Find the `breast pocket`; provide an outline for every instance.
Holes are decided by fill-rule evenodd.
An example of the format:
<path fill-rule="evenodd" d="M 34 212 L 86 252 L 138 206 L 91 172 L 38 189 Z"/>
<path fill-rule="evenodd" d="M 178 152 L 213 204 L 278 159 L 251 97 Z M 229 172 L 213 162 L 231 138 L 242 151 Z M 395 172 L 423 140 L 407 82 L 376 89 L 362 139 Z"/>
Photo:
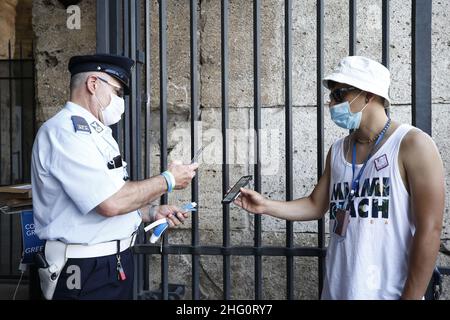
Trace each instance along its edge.
<path fill-rule="evenodd" d="M 104 160 L 106 165 L 118 155 L 120 154 L 119 151 L 114 148 L 104 139 L 102 137 L 94 136 L 93 138 L 98 150 L 102 156 Z"/>
<path fill-rule="evenodd" d="M 110 141 L 105 133 L 103 136 L 93 136 L 97 147 L 104 160 L 105 166 L 109 175 L 113 178 L 113 180 L 117 185 L 122 186 L 124 181 L 128 180 L 127 166 L 126 162 L 122 158 L 117 144 L 112 136 Z"/>

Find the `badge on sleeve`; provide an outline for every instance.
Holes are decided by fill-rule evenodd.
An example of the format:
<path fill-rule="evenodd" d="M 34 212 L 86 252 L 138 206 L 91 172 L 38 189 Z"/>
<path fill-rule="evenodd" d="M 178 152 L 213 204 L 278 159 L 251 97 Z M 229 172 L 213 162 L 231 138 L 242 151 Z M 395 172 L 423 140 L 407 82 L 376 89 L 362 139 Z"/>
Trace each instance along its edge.
<path fill-rule="evenodd" d="M 73 123 L 75 132 L 86 132 L 90 134 L 91 134 L 91 131 L 89 126 L 87 122 L 83 117 L 77 116 L 72 116 L 71 118 Z"/>
<path fill-rule="evenodd" d="M 93 128 L 97 133 L 101 133 L 103 130 L 103 129 L 100 124 L 95 121 L 91 123 L 91 125 Z"/>

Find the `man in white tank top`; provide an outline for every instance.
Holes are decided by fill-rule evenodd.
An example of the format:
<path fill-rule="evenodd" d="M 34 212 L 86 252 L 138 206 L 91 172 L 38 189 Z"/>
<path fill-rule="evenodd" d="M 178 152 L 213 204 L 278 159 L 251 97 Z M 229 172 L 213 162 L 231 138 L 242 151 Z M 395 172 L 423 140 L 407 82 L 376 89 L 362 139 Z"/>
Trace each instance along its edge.
<path fill-rule="evenodd" d="M 337 140 L 329 150 L 323 175 L 309 196 L 289 202 L 266 199 L 255 191 L 244 189 L 235 203 L 250 212 L 295 221 L 305 221 L 321 219 L 329 212 L 330 222 L 330 242 L 327 250 L 325 280 L 321 299 L 422 299 L 434 269 L 440 243 L 445 197 L 443 164 L 436 146 L 430 136 L 415 127 L 391 121 L 384 110 L 390 103 L 389 95 L 390 73 L 384 66 L 368 58 L 357 56 L 343 58 L 335 71 L 323 80 L 324 86 L 330 89 L 330 111 L 332 120 L 340 127 L 354 130 L 347 137 Z"/>

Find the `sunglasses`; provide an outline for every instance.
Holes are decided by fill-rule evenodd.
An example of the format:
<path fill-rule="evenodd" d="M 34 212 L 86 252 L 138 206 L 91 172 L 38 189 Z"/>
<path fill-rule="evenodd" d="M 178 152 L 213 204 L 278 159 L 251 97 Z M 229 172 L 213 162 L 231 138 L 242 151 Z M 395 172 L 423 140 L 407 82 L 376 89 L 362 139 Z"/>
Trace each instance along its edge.
<path fill-rule="evenodd" d="M 351 91 L 358 90 L 360 89 L 353 87 L 344 87 L 342 88 L 338 88 L 330 92 L 329 96 L 330 100 L 334 100 L 336 103 L 340 103 L 344 101 L 344 98 L 347 93 Z"/>
<path fill-rule="evenodd" d="M 100 80 L 106 83 L 115 89 L 114 92 L 115 90 L 116 95 L 122 98 L 123 98 L 124 94 L 124 89 L 119 86 L 115 85 L 111 83 L 107 80 L 101 77 L 96 77 Z"/>

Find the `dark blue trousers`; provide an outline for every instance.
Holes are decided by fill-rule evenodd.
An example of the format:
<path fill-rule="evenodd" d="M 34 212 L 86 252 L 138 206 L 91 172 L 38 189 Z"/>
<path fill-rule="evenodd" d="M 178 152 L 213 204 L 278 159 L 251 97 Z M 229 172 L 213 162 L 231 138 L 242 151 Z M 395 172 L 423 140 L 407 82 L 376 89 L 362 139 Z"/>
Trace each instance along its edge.
<path fill-rule="evenodd" d="M 108 256 L 92 258 L 74 259 L 69 259 L 61 272 L 53 298 L 55 300 L 124 300 L 133 298 L 133 284 L 134 270 L 133 255 L 130 248 L 120 254 L 122 266 L 126 275 L 126 280 L 123 281 L 118 279 L 117 262 L 116 254 Z"/>

